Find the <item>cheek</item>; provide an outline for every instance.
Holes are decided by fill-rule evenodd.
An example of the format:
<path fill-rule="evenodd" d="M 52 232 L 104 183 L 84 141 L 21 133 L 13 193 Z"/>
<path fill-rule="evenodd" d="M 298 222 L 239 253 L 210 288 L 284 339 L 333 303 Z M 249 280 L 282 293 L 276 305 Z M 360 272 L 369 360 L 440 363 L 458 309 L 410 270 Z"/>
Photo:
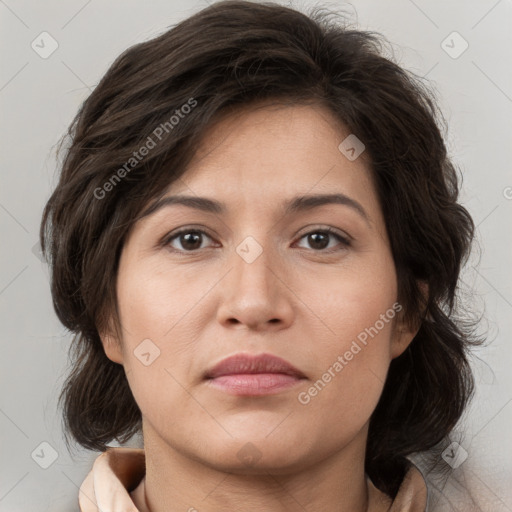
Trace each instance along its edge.
<path fill-rule="evenodd" d="M 174 335 L 177 330 L 183 333 L 190 321 L 194 308 L 207 294 L 216 281 L 211 275 L 202 275 L 198 278 L 199 272 L 191 266 L 187 269 L 176 268 L 166 263 L 166 259 L 133 263 L 127 262 L 126 266 L 120 268 L 117 292 L 121 321 L 124 328 L 124 335 L 132 342 L 137 339 L 152 338 L 161 342 L 172 339 L 174 343 L 178 341 Z"/>
<path fill-rule="evenodd" d="M 387 324 L 378 317 L 385 309 L 376 308 L 366 310 L 364 315 L 355 315 L 341 319 L 333 325 L 340 336 L 322 346 L 317 343 L 315 370 L 312 374 L 308 386 L 300 390 L 296 398 L 304 418 L 322 418 L 316 428 L 325 431 L 328 438 L 333 442 L 341 438 L 347 440 L 355 436 L 367 422 L 375 409 L 382 393 L 390 361 L 389 350 L 392 327 L 391 319 Z M 325 429 L 326 424 L 335 427 Z"/>
<path fill-rule="evenodd" d="M 351 342 L 357 338 L 362 344 L 367 339 L 375 338 L 379 343 L 372 343 L 373 349 L 365 352 L 377 352 L 389 343 L 392 331 L 391 327 L 397 312 L 398 305 L 394 306 L 397 298 L 396 273 L 391 255 L 385 250 L 374 250 L 366 254 L 355 263 L 347 262 L 346 266 L 342 265 L 328 273 L 321 270 L 309 275 L 307 279 L 297 281 L 298 296 L 304 298 L 304 302 L 319 321 L 319 327 L 322 331 L 321 337 L 325 340 L 322 344 L 328 352 L 349 350 Z M 315 346 L 315 351 L 320 347 Z"/>
<path fill-rule="evenodd" d="M 368 263 L 344 273 L 340 272 L 336 284 L 325 276 L 317 275 L 315 279 L 308 280 L 308 292 L 304 289 L 301 296 L 307 296 L 311 309 L 321 321 L 319 328 L 322 332 L 317 334 L 318 341 L 310 357 L 315 361 L 312 382 L 298 397 L 298 402 L 315 415 L 335 424 L 339 422 L 348 428 L 357 431 L 367 420 L 375 408 L 382 392 L 390 361 L 390 351 L 394 322 L 400 307 L 396 300 L 396 276 L 392 259 L 381 252 L 379 258 L 376 252 L 374 258 L 368 258 Z"/>
<path fill-rule="evenodd" d="M 187 413 L 195 404 L 185 390 L 189 385 L 195 352 L 195 341 L 201 328 L 194 314 L 194 308 L 214 284 L 214 280 L 206 275 L 203 279 L 197 279 L 197 272 L 172 272 L 161 265 L 140 262 L 136 264 L 126 261 L 120 265 L 117 292 L 120 318 L 123 329 L 123 364 L 132 393 L 143 415 L 158 423 L 169 426 L 174 418 Z M 181 411 L 171 416 L 168 411 Z"/>
<path fill-rule="evenodd" d="M 122 324 L 125 329 L 125 335 L 132 337 L 141 335 L 147 337 L 150 331 L 155 335 L 159 331 L 168 330 L 172 325 L 172 313 L 175 309 L 173 289 L 158 269 L 145 264 L 127 264 L 119 270 L 117 293 Z"/>

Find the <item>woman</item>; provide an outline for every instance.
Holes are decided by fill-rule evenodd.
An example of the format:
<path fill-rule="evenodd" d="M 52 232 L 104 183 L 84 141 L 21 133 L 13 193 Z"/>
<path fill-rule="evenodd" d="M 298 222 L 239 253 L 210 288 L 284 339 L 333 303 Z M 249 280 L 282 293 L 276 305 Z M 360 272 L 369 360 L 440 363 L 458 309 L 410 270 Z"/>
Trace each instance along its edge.
<path fill-rule="evenodd" d="M 76 116 L 59 182 L 43 213 L 40 243 L 51 261 L 53 304 L 62 323 L 75 332 L 73 368 L 62 394 L 67 433 L 85 448 L 102 451 L 79 491 L 80 510 L 178 511 L 259 510 L 425 511 L 428 491 L 423 476 L 410 459 L 412 454 L 442 447 L 469 401 L 474 384 L 467 360 L 468 348 L 477 341 L 453 318 L 459 272 L 470 250 L 474 227 L 470 214 L 458 203 L 458 180 L 436 121 L 440 115 L 431 92 L 417 80 L 382 54 L 378 35 L 350 29 L 319 11 L 308 16 L 277 4 L 230 1 L 213 4 L 157 38 L 128 48 L 113 64 Z M 113 439 L 123 443 L 142 431 L 144 449 L 107 447 Z"/>

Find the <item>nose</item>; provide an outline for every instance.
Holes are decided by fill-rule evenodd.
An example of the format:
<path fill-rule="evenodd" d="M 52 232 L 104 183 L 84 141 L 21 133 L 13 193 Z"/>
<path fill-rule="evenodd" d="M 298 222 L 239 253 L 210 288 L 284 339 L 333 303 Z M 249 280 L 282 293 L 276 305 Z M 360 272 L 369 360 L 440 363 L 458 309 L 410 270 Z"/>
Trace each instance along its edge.
<path fill-rule="evenodd" d="M 228 261 L 230 269 L 221 286 L 221 302 L 218 309 L 218 321 L 226 327 L 259 331 L 271 329 L 276 330 L 285 328 L 291 324 L 294 312 L 293 307 L 293 296 L 291 278 L 292 272 L 286 271 L 285 267 L 276 252 L 265 248 L 256 242 L 245 246 L 241 244 Z M 258 252 L 257 258 L 253 259 Z"/>

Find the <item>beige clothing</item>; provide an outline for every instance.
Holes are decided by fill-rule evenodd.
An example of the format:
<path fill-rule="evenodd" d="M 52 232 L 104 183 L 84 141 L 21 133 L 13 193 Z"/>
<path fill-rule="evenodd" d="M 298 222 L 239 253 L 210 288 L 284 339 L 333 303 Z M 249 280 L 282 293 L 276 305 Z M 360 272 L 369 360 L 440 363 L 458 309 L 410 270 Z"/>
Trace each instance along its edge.
<path fill-rule="evenodd" d="M 79 503 L 81 512 L 140 512 L 135 506 L 130 494 L 138 485 L 145 474 L 145 453 L 143 449 L 125 448 L 110 448 L 97 457 L 91 470 L 81 485 L 79 495 Z M 426 512 L 427 488 L 422 473 L 412 464 L 394 500 L 377 489 L 368 478 L 368 482 L 370 494 L 368 512 Z"/>

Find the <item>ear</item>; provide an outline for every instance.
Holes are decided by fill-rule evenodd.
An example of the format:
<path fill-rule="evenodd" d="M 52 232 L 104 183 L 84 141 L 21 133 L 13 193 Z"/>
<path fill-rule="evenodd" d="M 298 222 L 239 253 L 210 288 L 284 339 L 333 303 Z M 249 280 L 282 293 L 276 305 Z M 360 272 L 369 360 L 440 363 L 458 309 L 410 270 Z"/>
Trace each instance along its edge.
<path fill-rule="evenodd" d="M 117 335 L 113 333 L 116 331 L 112 327 L 110 319 L 109 324 L 107 328 L 103 331 L 98 331 L 106 356 L 112 361 L 119 364 L 123 364 L 123 356 L 122 352 L 121 343 Z"/>
<path fill-rule="evenodd" d="M 390 349 L 390 356 L 392 360 L 400 356 L 408 347 L 418 332 L 421 326 L 421 321 L 418 321 L 412 326 L 405 322 L 405 313 L 402 308 L 399 312 L 395 323 L 393 336 Z M 419 281 L 418 285 L 421 291 L 423 298 L 423 302 L 426 303 L 428 296 L 428 284 L 424 281 Z"/>
<path fill-rule="evenodd" d="M 419 330 L 419 326 L 416 328 L 412 328 L 405 323 L 402 318 L 403 315 L 400 315 L 395 324 L 393 336 L 391 343 L 390 352 L 390 359 L 394 359 L 400 356 L 408 347 L 416 335 Z"/>

